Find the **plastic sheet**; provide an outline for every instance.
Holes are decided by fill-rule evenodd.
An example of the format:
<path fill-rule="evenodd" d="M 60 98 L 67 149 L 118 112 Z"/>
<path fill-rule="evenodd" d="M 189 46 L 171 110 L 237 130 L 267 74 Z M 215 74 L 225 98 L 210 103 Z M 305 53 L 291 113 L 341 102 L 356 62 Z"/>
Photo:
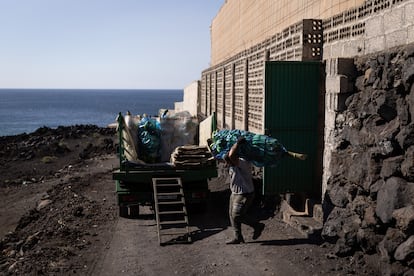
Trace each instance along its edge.
<path fill-rule="evenodd" d="M 138 156 L 143 160 L 148 163 L 155 163 L 160 161 L 160 156 L 161 134 L 161 130 L 160 123 L 155 119 L 147 117 L 143 117 L 140 122 L 138 128 Z"/>
<path fill-rule="evenodd" d="M 170 157 L 172 153 L 177 147 L 187 145 L 194 145 L 197 132 L 198 124 L 198 120 L 192 116 L 189 112 L 186 111 L 168 115 L 168 113 L 160 118 L 161 136 L 161 161 L 165 162 L 170 160 Z"/>
<path fill-rule="evenodd" d="M 242 157 L 251 162 L 257 167 L 270 166 L 276 166 L 282 158 L 287 155 L 287 149 L 275 138 L 246 131 L 236 129 L 234 130 L 225 130 L 214 131 L 213 136 L 213 142 L 210 146 L 216 159 L 223 159 L 224 156 L 237 141 L 239 137 L 244 136 L 247 142 L 247 143 L 240 145 L 239 150 L 239 156 Z"/>
<path fill-rule="evenodd" d="M 132 161 L 141 160 L 147 163 L 169 162 L 172 153 L 177 146 L 192 145 L 195 143 L 196 136 L 198 129 L 198 121 L 196 117 L 191 116 L 189 112 L 181 112 L 170 115 L 167 110 L 159 117 L 149 117 L 144 114 L 139 120 L 135 121 L 136 127 L 130 125 L 134 121 L 129 118 L 130 114 L 127 114 L 128 122 L 127 130 L 129 130 L 128 140 L 131 148 L 128 152 L 133 152 L 132 148 L 137 148 L 137 154 L 126 159 Z M 136 146 L 134 147 L 132 142 L 129 140 L 136 140 Z"/>

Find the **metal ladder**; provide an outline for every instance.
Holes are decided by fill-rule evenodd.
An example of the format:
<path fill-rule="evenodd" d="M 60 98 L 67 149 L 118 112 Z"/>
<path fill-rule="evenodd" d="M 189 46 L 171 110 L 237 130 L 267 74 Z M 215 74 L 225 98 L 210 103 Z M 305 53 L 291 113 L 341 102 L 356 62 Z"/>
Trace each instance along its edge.
<path fill-rule="evenodd" d="M 160 245 L 167 243 L 162 241 L 162 236 L 176 236 L 175 240 L 170 238 L 169 243 L 186 242 L 191 242 L 187 212 L 181 178 L 152 178 L 154 195 L 155 210 L 158 234 L 158 240 Z"/>

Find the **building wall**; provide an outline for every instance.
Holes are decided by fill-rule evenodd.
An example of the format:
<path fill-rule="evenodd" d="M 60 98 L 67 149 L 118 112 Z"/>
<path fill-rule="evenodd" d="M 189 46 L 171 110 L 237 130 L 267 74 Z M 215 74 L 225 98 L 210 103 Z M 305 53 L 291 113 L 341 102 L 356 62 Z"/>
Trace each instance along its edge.
<path fill-rule="evenodd" d="M 194 81 L 188 85 L 184 88 L 183 103 L 181 109 L 187 111 L 193 116 L 197 116 L 200 110 L 199 109 L 199 97 L 200 85 L 200 81 Z"/>
<path fill-rule="evenodd" d="M 200 112 L 208 117 L 214 110 L 217 116 L 217 127 L 222 128 L 233 128 L 246 130 L 257 133 L 264 134 L 264 67 L 266 61 L 281 61 L 292 60 L 296 61 L 321 60 L 322 56 L 322 20 L 304 19 L 280 32 L 275 34 L 263 41 L 202 72 L 200 99 Z"/>
<path fill-rule="evenodd" d="M 174 102 L 174 112 L 180 112 L 184 111 L 184 104 L 185 102 L 183 101 L 181 102 Z"/>
<path fill-rule="evenodd" d="M 276 1 L 272 0 L 226 0 L 219 12 L 213 20 L 211 26 L 211 63 L 213 66 L 231 57 L 236 53 L 241 52 L 284 30 L 290 26 L 295 24 L 303 19 L 308 19 L 317 18 L 322 20 L 363 4 L 364 0 L 280 0 Z"/>
<path fill-rule="evenodd" d="M 202 72 L 200 90 L 200 113 L 209 116 L 213 111 L 217 112 L 218 128 L 236 128 L 264 134 L 263 118 L 264 110 L 264 65 L 266 61 L 289 60 L 297 61 L 304 60 L 320 60 L 326 62 L 325 96 L 325 135 L 323 163 L 324 167 L 322 188 L 324 192 L 329 177 L 331 153 L 336 148 L 332 137 L 335 127 L 336 114 L 343 106 L 349 90 L 354 88 L 350 84 L 353 70 L 353 58 L 398 46 L 414 43 L 414 0 L 358 0 L 352 1 L 342 0 L 307 1 L 293 0 L 287 1 L 253 0 L 249 1 L 227 0 L 213 21 L 211 28 L 212 50 L 211 67 Z"/>

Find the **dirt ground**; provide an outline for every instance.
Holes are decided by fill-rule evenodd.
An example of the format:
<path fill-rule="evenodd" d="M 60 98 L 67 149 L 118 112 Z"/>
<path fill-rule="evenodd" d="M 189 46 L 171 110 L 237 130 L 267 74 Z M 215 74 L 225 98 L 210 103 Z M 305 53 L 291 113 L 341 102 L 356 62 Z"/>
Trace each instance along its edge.
<path fill-rule="evenodd" d="M 140 217 L 135 219 L 119 218 L 115 194 L 115 186 L 111 173 L 119 166 L 116 154 L 116 137 L 113 129 L 103 129 L 91 126 L 78 126 L 54 130 L 43 128 L 29 135 L 0 137 L 0 275 L 206 275 L 375 275 L 375 271 L 369 270 L 363 255 L 357 254 L 351 257 L 340 258 L 331 253 L 333 245 L 325 242 L 317 236 L 308 237 L 282 222 L 277 208 L 263 208 L 259 199 L 254 211 L 265 225 L 262 235 L 255 241 L 251 240 L 252 230 L 247 227 L 243 227 L 246 243 L 238 245 L 226 245 L 225 241 L 232 237 L 227 214 L 227 206 L 229 193 L 225 175 L 221 174 L 209 183 L 211 192 L 208 208 L 205 212 L 190 212 L 189 217 L 192 243 L 178 243 L 159 246 L 153 211 L 148 207 L 142 207 Z"/>

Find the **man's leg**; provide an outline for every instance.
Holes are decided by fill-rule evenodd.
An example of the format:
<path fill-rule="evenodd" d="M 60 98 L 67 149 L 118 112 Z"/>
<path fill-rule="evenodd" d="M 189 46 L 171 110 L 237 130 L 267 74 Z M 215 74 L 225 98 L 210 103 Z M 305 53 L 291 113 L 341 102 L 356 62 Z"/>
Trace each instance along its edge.
<path fill-rule="evenodd" d="M 248 225 L 254 229 L 253 237 L 253 240 L 256 240 L 261 234 L 264 228 L 264 224 L 259 222 L 257 219 L 252 217 L 248 212 L 254 201 L 254 194 L 248 194 L 250 195 L 246 195 L 246 202 L 245 204 L 242 212 L 240 221 L 245 224 Z"/>
<path fill-rule="evenodd" d="M 245 203 L 245 198 L 241 195 L 231 194 L 230 198 L 229 207 L 229 214 L 231 225 L 234 231 L 234 239 L 226 243 L 231 244 L 236 244 L 244 242 L 244 240 L 241 231 L 241 214 L 243 211 Z"/>

